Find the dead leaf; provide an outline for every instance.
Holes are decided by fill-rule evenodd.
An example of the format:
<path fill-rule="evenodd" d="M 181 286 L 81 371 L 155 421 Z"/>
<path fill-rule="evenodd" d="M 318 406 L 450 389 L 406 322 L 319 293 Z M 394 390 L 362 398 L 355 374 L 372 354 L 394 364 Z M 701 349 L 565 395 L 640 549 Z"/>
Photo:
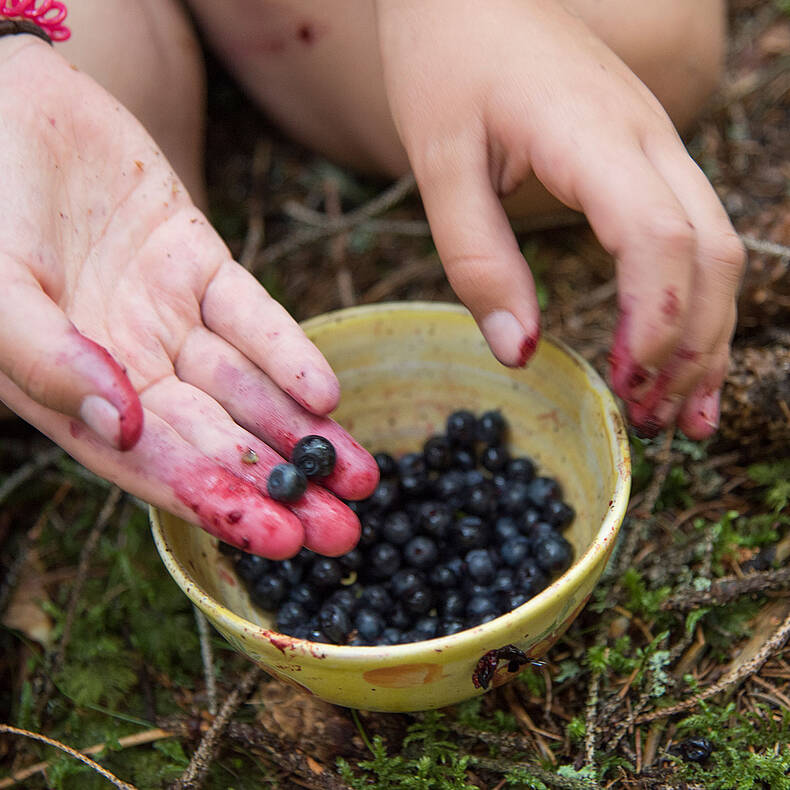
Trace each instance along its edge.
<path fill-rule="evenodd" d="M 5 626 L 19 631 L 48 649 L 53 645 L 54 624 L 42 607 L 42 603 L 50 600 L 44 584 L 45 570 L 35 550 L 30 550 L 27 555 L 20 570 L 18 581 L 13 591 L 2 621 Z"/>

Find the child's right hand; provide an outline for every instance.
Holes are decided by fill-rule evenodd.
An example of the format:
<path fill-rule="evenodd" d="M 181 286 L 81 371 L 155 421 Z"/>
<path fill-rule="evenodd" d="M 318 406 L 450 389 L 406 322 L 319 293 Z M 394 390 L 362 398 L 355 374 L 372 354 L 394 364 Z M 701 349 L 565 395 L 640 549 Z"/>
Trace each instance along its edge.
<path fill-rule="evenodd" d="M 626 65 L 559 0 L 490 0 L 484 3 L 453 0 L 377 2 L 381 54 L 392 116 L 418 182 L 436 245 L 452 287 L 476 318 L 495 355 L 506 365 L 523 365 L 534 348 L 540 329 L 534 284 L 499 200 L 534 174 L 547 190 L 567 205 L 585 213 L 600 242 L 616 257 L 621 321 L 612 351 L 612 384 L 626 401 L 632 423 L 648 432 L 676 422 L 693 439 L 710 435 L 718 419 L 718 391 L 726 373 L 735 315 L 735 295 L 743 265 L 743 249 L 713 189 L 688 154 L 660 103 Z"/>
<path fill-rule="evenodd" d="M 283 559 L 305 546 L 325 554 L 341 554 L 355 545 L 360 527 L 356 516 L 327 490 L 347 499 L 369 496 L 379 477 L 374 459 L 327 416 L 339 398 L 339 384 L 325 360 L 283 308 L 237 263 L 192 201 L 149 135 L 116 101 L 39 39 L 23 35 L 0 38 L 0 118 L 2 123 L 0 253 L 0 399 L 92 470 L 146 501 L 198 524 L 227 542 L 263 556 Z M 298 504 L 288 507 L 265 496 L 267 471 L 283 459 L 302 435 L 322 433 L 335 445 L 339 462 L 323 488 L 312 484 Z"/>

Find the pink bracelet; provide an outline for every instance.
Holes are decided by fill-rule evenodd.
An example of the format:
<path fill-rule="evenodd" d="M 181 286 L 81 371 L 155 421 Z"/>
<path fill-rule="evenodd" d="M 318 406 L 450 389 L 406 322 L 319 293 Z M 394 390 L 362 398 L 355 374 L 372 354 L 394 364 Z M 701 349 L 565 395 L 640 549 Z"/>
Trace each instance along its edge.
<path fill-rule="evenodd" d="M 0 16 L 12 18 L 20 18 L 31 21 L 43 29 L 52 41 L 65 41 L 69 39 L 71 34 L 70 30 L 62 24 L 65 20 L 67 15 L 67 10 L 65 5 L 57 0 L 0 0 Z"/>

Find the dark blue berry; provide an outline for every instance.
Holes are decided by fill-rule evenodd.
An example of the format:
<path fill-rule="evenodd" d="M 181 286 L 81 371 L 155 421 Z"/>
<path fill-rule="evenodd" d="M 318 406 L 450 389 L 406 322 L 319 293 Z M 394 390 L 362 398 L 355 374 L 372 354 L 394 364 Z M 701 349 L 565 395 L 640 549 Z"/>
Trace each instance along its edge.
<path fill-rule="evenodd" d="M 350 614 L 357 610 L 358 600 L 351 590 L 347 588 L 341 588 L 341 589 L 334 591 L 330 596 L 327 603 L 331 603 L 341 607 L 345 611 Z"/>
<path fill-rule="evenodd" d="M 328 476 L 333 471 L 336 460 L 335 450 L 331 442 L 324 437 L 317 435 L 308 435 L 299 440 L 294 447 L 292 453 L 292 463 L 303 472 L 307 478 L 320 478 Z"/>
<path fill-rule="evenodd" d="M 502 599 L 502 607 L 505 612 L 514 610 L 528 601 L 532 597 L 521 592 L 514 592 L 512 593 L 505 593 Z"/>
<path fill-rule="evenodd" d="M 480 595 L 469 598 L 466 608 L 466 616 L 478 622 L 477 618 L 489 614 L 498 615 L 498 609 L 496 601 L 493 595 Z"/>
<path fill-rule="evenodd" d="M 516 591 L 524 594 L 530 598 L 543 590 L 548 585 L 548 580 L 544 572 L 533 558 L 530 557 L 525 559 L 521 566 L 516 569 L 515 577 Z"/>
<path fill-rule="evenodd" d="M 511 484 L 502 491 L 499 498 L 499 507 L 502 513 L 513 515 L 519 515 L 525 513 L 531 502 L 529 494 L 529 484 L 515 479 Z"/>
<path fill-rule="evenodd" d="M 250 590 L 250 596 L 254 603 L 263 609 L 270 610 L 274 610 L 286 596 L 286 584 L 283 578 L 277 574 L 273 573 L 267 573 L 256 580 Z"/>
<path fill-rule="evenodd" d="M 427 472 L 427 467 L 425 459 L 421 453 L 411 452 L 403 455 L 397 460 L 397 464 L 400 475 L 403 477 L 414 475 L 425 475 Z"/>
<path fill-rule="evenodd" d="M 266 572 L 269 572 L 272 567 L 272 562 L 257 555 L 243 553 L 236 562 L 234 567 L 237 574 L 247 585 L 251 585 Z"/>
<path fill-rule="evenodd" d="M 430 491 L 430 481 L 427 472 L 423 472 L 400 476 L 400 487 L 403 497 L 414 498 L 422 496 Z"/>
<path fill-rule="evenodd" d="M 392 598 L 383 585 L 375 584 L 368 584 L 363 589 L 359 601 L 361 607 L 371 609 L 385 614 L 391 608 L 393 603 Z"/>
<path fill-rule="evenodd" d="M 515 571 L 511 568 L 499 568 L 496 572 L 493 580 L 490 585 L 490 588 L 493 593 L 499 594 L 504 593 L 508 594 L 514 592 L 516 587 L 515 578 Z"/>
<path fill-rule="evenodd" d="M 432 586 L 439 590 L 448 590 L 457 585 L 460 580 L 458 576 L 448 564 L 444 563 L 431 568 L 429 575 L 429 580 Z"/>
<path fill-rule="evenodd" d="M 369 498 L 364 502 L 369 509 L 376 511 L 384 511 L 388 510 L 397 504 L 400 498 L 400 487 L 398 481 L 391 479 L 381 479 L 376 488 Z"/>
<path fill-rule="evenodd" d="M 437 545 L 431 538 L 421 535 L 413 538 L 407 543 L 403 550 L 403 555 L 405 562 L 415 568 L 422 569 L 427 569 L 433 567 L 437 561 L 439 556 L 439 551 Z"/>
<path fill-rule="evenodd" d="M 381 613 L 375 610 L 366 608 L 363 608 L 358 610 L 354 619 L 354 626 L 361 637 L 369 643 L 373 643 L 385 628 L 386 624 L 384 618 Z"/>
<path fill-rule="evenodd" d="M 309 618 L 306 611 L 302 605 L 291 599 L 283 603 L 277 611 L 276 616 L 276 625 L 277 629 L 284 633 L 292 633 L 292 629 L 296 626 L 301 626 L 306 624 Z"/>
<path fill-rule="evenodd" d="M 435 616 L 426 616 L 418 618 L 411 633 L 417 641 L 432 639 L 439 635 L 439 619 Z"/>
<path fill-rule="evenodd" d="M 401 564 L 401 554 L 397 547 L 387 542 L 380 542 L 368 549 L 366 571 L 373 577 L 379 579 L 385 579 L 391 577 L 399 568 Z"/>
<path fill-rule="evenodd" d="M 506 476 L 511 480 L 517 480 L 528 483 L 535 477 L 535 467 L 533 462 L 529 458 L 522 456 L 511 458 L 507 464 L 505 470 Z"/>
<path fill-rule="evenodd" d="M 504 469 L 509 459 L 509 451 L 502 445 L 490 445 L 485 447 L 480 456 L 480 461 L 484 468 L 492 472 L 497 472 Z"/>
<path fill-rule="evenodd" d="M 437 607 L 442 616 L 446 619 L 455 619 L 459 618 L 464 614 L 466 606 L 466 597 L 459 590 L 451 590 L 445 593 L 439 593 Z"/>
<path fill-rule="evenodd" d="M 429 469 L 438 470 L 446 470 L 451 466 L 453 457 L 452 448 L 449 441 L 446 436 L 434 436 L 424 443 L 423 454 L 426 465 Z"/>
<path fill-rule="evenodd" d="M 289 599 L 299 604 L 306 610 L 312 612 L 317 610 L 323 599 L 319 593 L 313 586 L 306 583 L 301 583 L 291 588 Z"/>
<path fill-rule="evenodd" d="M 398 600 L 402 600 L 405 595 L 413 588 L 425 584 L 425 576 L 420 571 L 408 568 L 404 568 L 396 572 L 392 577 L 390 581 L 390 586 L 393 596 Z"/>
<path fill-rule="evenodd" d="M 470 471 L 475 470 L 477 462 L 476 453 L 474 447 L 460 447 L 455 449 L 453 453 L 452 468 L 463 471 Z"/>
<path fill-rule="evenodd" d="M 465 557 L 466 568 L 469 575 L 473 581 L 482 584 L 489 584 L 494 578 L 496 570 L 496 566 L 489 551 L 483 548 L 476 548 L 468 552 Z"/>
<path fill-rule="evenodd" d="M 344 642 L 351 629 L 351 623 L 349 615 L 341 606 L 331 603 L 327 603 L 321 609 L 319 613 L 319 621 L 320 627 L 330 642 L 337 644 Z"/>
<path fill-rule="evenodd" d="M 400 629 L 390 626 L 382 631 L 377 640 L 377 644 L 388 646 L 395 645 L 404 642 L 403 632 Z"/>
<path fill-rule="evenodd" d="M 543 511 L 543 516 L 548 523 L 560 530 L 566 528 L 571 522 L 575 515 L 574 510 L 566 503 L 559 499 L 550 499 Z"/>
<path fill-rule="evenodd" d="M 426 614 L 432 607 L 434 603 L 434 597 L 429 587 L 425 584 L 418 584 L 410 589 L 402 598 L 403 605 L 407 611 L 416 614 Z"/>
<path fill-rule="evenodd" d="M 345 554 L 338 557 L 338 561 L 344 569 L 350 571 L 355 570 L 359 570 L 362 566 L 364 562 L 364 555 L 360 548 L 356 547 Z"/>
<path fill-rule="evenodd" d="M 467 513 L 487 518 L 491 516 L 495 513 L 497 505 L 497 500 L 492 484 L 487 479 L 482 482 L 472 486 L 468 489 L 464 509 Z"/>
<path fill-rule="evenodd" d="M 547 506 L 549 501 L 553 499 L 561 499 L 562 493 L 559 484 L 555 479 L 548 477 L 537 477 L 529 483 L 529 488 L 528 495 L 532 503 L 539 509 L 543 511 Z"/>
<path fill-rule="evenodd" d="M 383 478 L 395 476 L 398 471 L 397 463 L 391 454 L 380 452 L 373 455 L 374 459 L 379 469 L 380 475 Z"/>
<path fill-rule="evenodd" d="M 316 625 L 310 629 L 307 638 L 310 641 L 318 643 L 329 643 L 330 641 L 324 631 L 320 629 L 320 627 Z"/>
<path fill-rule="evenodd" d="M 494 535 L 500 543 L 504 542 L 520 534 L 516 518 L 508 515 L 498 517 L 494 523 Z"/>
<path fill-rule="evenodd" d="M 533 551 L 536 562 L 546 573 L 555 574 L 563 572 L 570 566 L 573 554 L 571 544 L 560 534 L 553 537 L 545 537 L 535 542 Z"/>
<path fill-rule="evenodd" d="M 524 513 L 521 519 L 521 530 L 524 534 L 529 536 L 533 535 L 533 530 L 534 526 L 543 520 L 541 512 L 537 509 L 531 506 L 530 505 Z"/>
<path fill-rule="evenodd" d="M 505 564 L 513 568 L 520 566 L 525 559 L 530 555 L 532 543 L 528 537 L 519 534 L 502 543 L 499 549 L 500 556 Z"/>
<path fill-rule="evenodd" d="M 450 508 L 457 509 L 461 507 L 465 499 L 466 481 L 463 471 L 456 469 L 452 469 L 439 476 L 434 484 L 434 490 L 436 498 Z"/>
<path fill-rule="evenodd" d="M 317 556 L 313 562 L 307 576 L 307 581 L 317 588 L 326 589 L 337 586 L 340 582 L 343 576 L 343 570 L 338 560 L 330 557 Z"/>
<path fill-rule="evenodd" d="M 276 563 L 277 571 L 284 579 L 287 585 L 291 587 L 297 584 L 301 581 L 303 572 L 303 565 L 297 558 L 291 558 Z"/>
<path fill-rule="evenodd" d="M 448 533 L 453 521 L 453 511 L 448 505 L 431 500 L 420 504 L 416 515 L 418 527 L 425 534 L 438 540 L 443 539 Z"/>
<path fill-rule="evenodd" d="M 381 533 L 384 540 L 394 545 L 402 545 L 408 542 L 415 534 L 415 529 L 411 519 L 406 512 L 402 510 L 398 510 L 390 513 L 385 517 Z"/>
<path fill-rule="evenodd" d="M 389 615 L 389 625 L 403 631 L 410 628 L 413 620 L 413 614 L 409 612 L 401 601 L 397 601 L 394 605 Z"/>
<path fill-rule="evenodd" d="M 440 632 L 442 635 L 449 636 L 465 630 L 466 626 L 464 621 L 459 618 L 453 618 L 442 620 L 440 626 Z"/>
<path fill-rule="evenodd" d="M 458 410 L 449 415 L 446 422 L 446 433 L 449 440 L 453 443 L 459 445 L 470 445 L 477 439 L 477 419 L 471 411 L 467 410 Z"/>
<path fill-rule="evenodd" d="M 275 466 L 270 471 L 267 483 L 267 492 L 271 498 L 279 501 L 294 502 L 303 496 L 307 486 L 307 479 L 302 471 L 292 464 L 288 463 L 283 463 Z"/>
<path fill-rule="evenodd" d="M 481 441 L 487 444 L 498 444 L 503 441 L 507 427 L 506 421 L 499 410 L 490 410 L 481 414 L 477 421 L 477 438 Z"/>
<path fill-rule="evenodd" d="M 455 546 L 461 551 L 482 547 L 488 545 L 489 539 L 488 530 L 484 522 L 479 516 L 469 515 L 458 519 L 452 529 L 452 536 Z"/>

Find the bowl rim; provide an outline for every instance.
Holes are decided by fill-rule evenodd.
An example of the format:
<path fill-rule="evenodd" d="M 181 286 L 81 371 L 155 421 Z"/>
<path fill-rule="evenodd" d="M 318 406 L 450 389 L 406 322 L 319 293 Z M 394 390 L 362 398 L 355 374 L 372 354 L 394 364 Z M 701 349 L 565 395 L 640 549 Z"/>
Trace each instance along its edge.
<path fill-rule="evenodd" d="M 394 645 L 355 646 L 318 643 L 284 634 L 253 622 L 234 612 L 204 591 L 195 579 L 176 557 L 164 534 L 158 508 L 149 504 L 149 517 L 155 544 L 162 560 L 172 577 L 188 598 L 223 629 L 235 634 L 258 634 L 281 650 L 282 640 L 288 640 L 289 653 L 306 658 L 336 659 L 340 661 L 363 660 L 367 663 L 386 658 L 405 660 L 428 649 L 432 652 L 455 652 L 480 640 L 481 633 L 507 631 L 511 621 L 529 619 L 550 605 L 563 588 L 579 588 L 595 566 L 609 552 L 625 516 L 631 488 L 631 465 L 628 435 L 622 415 L 613 395 L 602 378 L 588 362 L 575 351 L 549 333 L 544 333 L 541 339 L 563 352 L 581 368 L 600 403 L 605 431 L 613 458 L 615 485 L 607 512 L 594 538 L 580 557 L 545 589 L 520 606 L 489 621 L 448 636 Z M 399 312 L 432 311 L 472 316 L 463 305 L 445 302 L 405 301 L 361 305 L 328 312 L 304 321 L 300 325 L 307 334 L 314 328 L 348 318 Z"/>

